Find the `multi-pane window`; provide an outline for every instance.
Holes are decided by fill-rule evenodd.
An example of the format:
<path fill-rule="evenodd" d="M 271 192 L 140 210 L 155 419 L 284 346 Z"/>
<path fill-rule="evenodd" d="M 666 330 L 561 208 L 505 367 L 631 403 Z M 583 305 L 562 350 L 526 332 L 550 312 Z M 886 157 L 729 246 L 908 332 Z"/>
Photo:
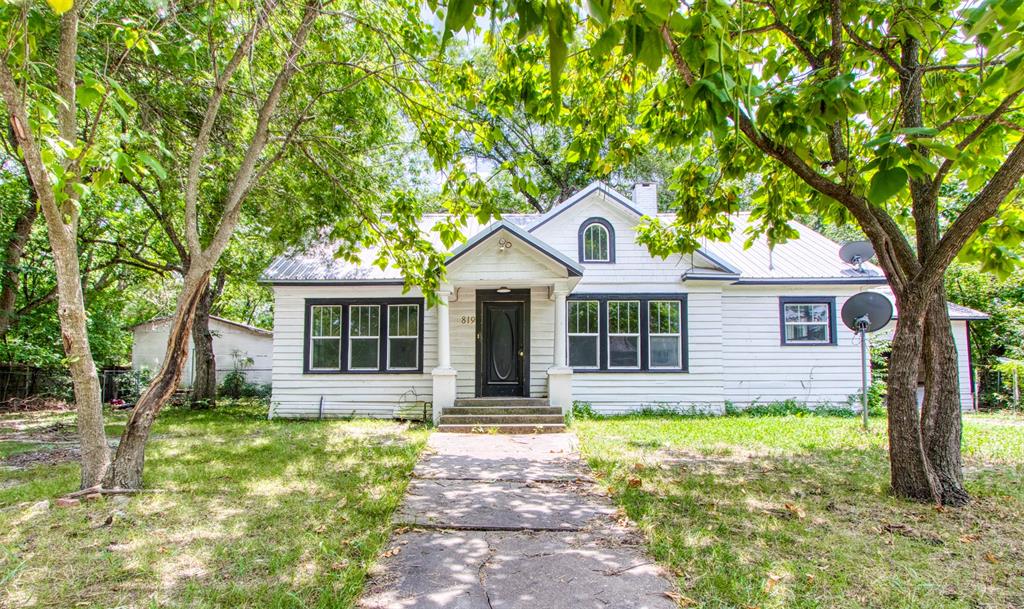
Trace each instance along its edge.
<path fill-rule="evenodd" d="M 584 229 L 582 237 L 582 262 L 609 262 L 611 259 L 611 237 L 608 229 L 602 224 L 597 222 L 593 222 Z"/>
<path fill-rule="evenodd" d="M 422 370 L 422 299 L 406 298 L 389 299 L 316 299 L 307 303 L 307 326 L 306 331 L 307 351 L 304 369 L 305 373 L 399 373 L 418 372 Z"/>
<path fill-rule="evenodd" d="M 310 369 L 317 370 L 328 370 L 340 368 L 342 325 L 342 306 L 328 305 L 326 306 L 312 306 L 310 312 L 311 323 L 310 334 Z"/>
<path fill-rule="evenodd" d="M 419 306 L 414 304 L 402 305 L 388 305 L 388 369 L 395 370 L 416 369 L 418 365 L 419 319 Z"/>
<path fill-rule="evenodd" d="M 833 302 L 829 300 L 815 301 L 789 301 L 783 300 L 781 304 L 782 314 L 783 344 L 804 344 L 808 345 L 823 344 L 832 344 L 833 340 L 832 331 L 832 318 Z"/>
<path fill-rule="evenodd" d="M 568 300 L 566 329 L 568 349 L 568 363 L 573 369 L 582 372 L 685 372 L 687 367 L 686 295 L 641 294 L 577 294 Z"/>
<path fill-rule="evenodd" d="M 640 368 L 640 301 L 609 301 L 607 305 L 608 341 L 608 368 Z"/>
<path fill-rule="evenodd" d="M 568 302 L 568 328 L 569 366 L 576 368 L 599 368 L 600 307 L 598 300 L 585 301 Z"/>
<path fill-rule="evenodd" d="M 380 338 L 380 305 L 351 305 L 349 309 L 349 370 L 379 370 Z"/>
<path fill-rule="evenodd" d="M 681 367 L 682 363 L 681 302 L 676 300 L 668 301 L 652 301 L 648 301 L 649 367 L 654 368 L 666 368 L 677 369 Z"/>

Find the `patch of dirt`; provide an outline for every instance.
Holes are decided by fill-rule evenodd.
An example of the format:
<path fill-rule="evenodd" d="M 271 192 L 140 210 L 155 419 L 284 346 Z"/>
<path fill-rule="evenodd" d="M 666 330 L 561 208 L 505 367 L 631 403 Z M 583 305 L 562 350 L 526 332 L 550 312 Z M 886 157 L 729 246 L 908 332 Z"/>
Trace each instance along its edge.
<path fill-rule="evenodd" d="M 23 412 L 54 411 L 67 411 L 73 408 L 71 404 L 63 400 L 50 397 L 31 396 L 23 398 L 10 398 L 0 403 L 0 413 Z"/>
<path fill-rule="evenodd" d="M 0 432 L 0 440 L 5 441 L 30 442 L 49 444 L 77 444 L 77 436 L 75 426 L 69 423 L 58 422 L 38 428 L 28 420 L 9 420 L 5 422 L 9 426 Z"/>
<path fill-rule="evenodd" d="M 0 461 L 0 465 L 20 469 L 24 469 L 40 465 L 51 465 L 78 460 L 80 456 L 80 452 L 78 448 L 70 447 L 60 447 L 20 453 L 11 456 L 4 460 Z"/>

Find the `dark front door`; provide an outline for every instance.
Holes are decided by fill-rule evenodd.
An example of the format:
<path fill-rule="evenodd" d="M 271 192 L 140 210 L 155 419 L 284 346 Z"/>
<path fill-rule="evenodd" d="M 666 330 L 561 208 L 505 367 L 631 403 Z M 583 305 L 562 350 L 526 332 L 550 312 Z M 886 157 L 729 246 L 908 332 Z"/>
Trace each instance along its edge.
<path fill-rule="evenodd" d="M 478 362 L 479 396 L 526 396 L 527 359 L 526 348 L 527 340 L 526 301 L 521 294 L 495 294 L 480 301 L 478 316 L 480 331 L 478 343 Z"/>

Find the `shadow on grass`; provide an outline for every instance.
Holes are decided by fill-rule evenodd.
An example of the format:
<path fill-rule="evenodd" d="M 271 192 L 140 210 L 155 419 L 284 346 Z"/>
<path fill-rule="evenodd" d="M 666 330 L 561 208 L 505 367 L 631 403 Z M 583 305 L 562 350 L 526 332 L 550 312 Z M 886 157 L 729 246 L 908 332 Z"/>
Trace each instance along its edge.
<path fill-rule="evenodd" d="M 1021 606 L 1024 596 L 1024 525 L 1020 516 L 1024 507 L 1023 473 L 1019 466 L 985 469 L 984 479 L 971 478 L 968 486 L 977 499 L 970 509 L 948 510 L 901 501 L 888 495 L 888 457 L 882 447 L 771 449 L 746 445 L 690 447 L 673 442 L 670 434 L 630 433 L 625 424 L 614 428 L 615 437 L 604 436 L 599 423 L 585 431 L 583 445 L 591 466 L 609 486 L 616 501 L 643 530 L 655 557 L 677 574 L 682 591 L 703 607 L 896 607 L 949 608 Z"/>
<path fill-rule="evenodd" d="M 361 589 L 367 568 L 388 538 L 390 515 L 398 505 L 426 433 L 389 422 L 355 421 L 294 422 L 266 420 L 258 411 L 228 407 L 209 412 L 168 411 L 162 415 L 147 451 L 145 486 L 152 491 L 124 500 L 108 500 L 28 515 L 28 508 L 1 513 L 3 552 L 0 576 L 9 580 L 0 597 L 0 605 L 52 607 L 82 604 L 86 606 L 293 607 L 350 607 Z M 38 487 L 39 492 L 65 492 L 74 487 L 77 470 L 33 469 L 34 476 L 55 481 Z"/>

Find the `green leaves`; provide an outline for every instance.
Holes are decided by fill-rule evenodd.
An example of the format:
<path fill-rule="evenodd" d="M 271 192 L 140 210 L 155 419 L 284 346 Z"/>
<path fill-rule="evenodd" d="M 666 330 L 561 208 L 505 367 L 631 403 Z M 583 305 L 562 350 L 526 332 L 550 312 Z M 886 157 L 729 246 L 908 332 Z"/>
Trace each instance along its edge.
<path fill-rule="evenodd" d="M 475 5 L 475 0 L 450 0 L 447 7 L 445 18 L 443 40 L 446 41 L 450 39 L 453 34 L 462 31 L 471 21 L 473 17 Z"/>
<path fill-rule="evenodd" d="M 867 196 L 870 201 L 875 204 L 881 204 L 897 194 L 908 184 L 908 175 L 906 170 L 901 167 L 890 167 L 892 168 L 882 169 L 875 173 L 871 180 Z"/>

